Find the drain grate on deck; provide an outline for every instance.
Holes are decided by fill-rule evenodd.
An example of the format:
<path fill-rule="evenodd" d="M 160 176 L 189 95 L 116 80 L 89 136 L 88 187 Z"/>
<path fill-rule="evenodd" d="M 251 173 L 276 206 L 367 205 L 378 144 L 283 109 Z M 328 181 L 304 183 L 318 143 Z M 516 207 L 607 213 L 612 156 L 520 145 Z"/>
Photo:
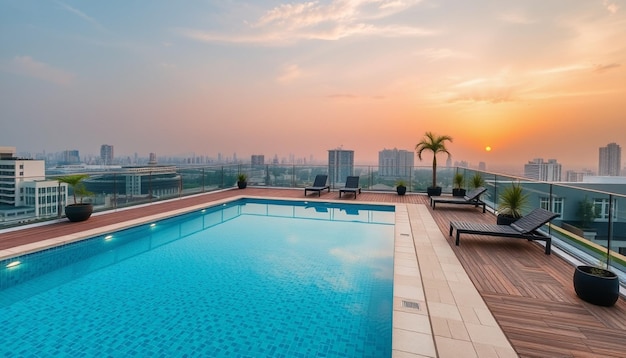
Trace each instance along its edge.
<path fill-rule="evenodd" d="M 420 307 L 419 303 L 415 302 L 402 300 L 402 306 L 406 308 L 409 308 L 419 310 L 420 308 Z"/>

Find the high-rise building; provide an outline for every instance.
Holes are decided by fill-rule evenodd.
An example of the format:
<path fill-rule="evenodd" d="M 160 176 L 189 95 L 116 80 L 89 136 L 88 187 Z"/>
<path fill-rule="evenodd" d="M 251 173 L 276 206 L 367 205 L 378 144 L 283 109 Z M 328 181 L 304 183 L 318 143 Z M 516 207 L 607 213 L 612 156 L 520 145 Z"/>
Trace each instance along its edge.
<path fill-rule="evenodd" d="M 50 216 L 58 216 L 61 204 L 66 202 L 67 194 L 67 184 L 61 183 L 55 180 L 47 180 L 45 173 L 45 164 L 44 160 L 23 159 L 15 156 L 15 147 L 0 147 L 0 196 L 0 222 L 8 222 L 18 220 L 27 220 L 35 218 Z"/>
<path fill-rule="evenodd" d="M 589 170 L 576 171 L 572 170 L 568 170 L 567 172 L 566 170 L 566 181 L 569 182 L 583 182 L 585 177 L 592 176 L 596 175 L 591 171 Z"/>
<path fill-rule="evenodd" d="M 328 170 L 330 183 L 345 183 L 347 176 L 353 175 L 354 167 L 354 150 L 345 150 L 338 148 L 339 149 L 329 150 L 328 164 L 329 168 Z"/>
<path fill-rule="evenodd" d="M 414 165 L 414 151 L 401 150 L 395 149 L 384 149 L 379 152 L 379 159 L 378 163 L 379 167 L 379 177 L 396 178 L 409 178 Z"/>
<path fill-rule="evenodd" d="M 64 150 L 62 154 L 62 159 L 60 164 L 76 164 L 80 163 L 79 151 L 77 150 Z"/>
<path fill-rule="evenodd" d="M 561 181 L 561 172 L 562 166 L 558 163 L 556 159 L 548 159 L 547 163 L 542 158 L 538 158 L 531 161 L 524 165 L 524 177 L 537 180 L 544 181 Z"/>
<path fill-rule="evenodd" d="M 100 158 L 103 165 L 111 165 L 113 161 L 114 157 L 114 149 L 112 145 L 103 144 L 102 146 L 101 144 L 100 154 Z"/>
<path fill-rule="evenodd" d="M 156 153 L 152 152 L 148 154 L 150 155 L 149 156 L 148 165 L 152 165 L 153 166 L 157 164 L 157 158 Z"/>
<path fill-rule="evenodd" d="M 614 143 L 610 143 L 605 147 L 599 148 L 599 169 L 598 176 L 619 176 L 621 167 L 621 148 L 618 144 Z"/>
<path fill-rule="evenodd" d="M 254 166 L 260 166 L 264 165 L 264 155 L 252 155 L 251 158 L 251 165 Z"/>

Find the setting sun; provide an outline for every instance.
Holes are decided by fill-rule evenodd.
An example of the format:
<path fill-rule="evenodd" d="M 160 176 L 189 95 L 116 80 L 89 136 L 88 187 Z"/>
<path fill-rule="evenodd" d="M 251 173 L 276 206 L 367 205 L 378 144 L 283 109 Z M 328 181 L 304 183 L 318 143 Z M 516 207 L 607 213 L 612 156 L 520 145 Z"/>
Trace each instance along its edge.
<path fill-rule="evenodd" d="M 485 149 L 485 151 L 489 152 L 493 149 L 489 146 L 486 146 Z"/>

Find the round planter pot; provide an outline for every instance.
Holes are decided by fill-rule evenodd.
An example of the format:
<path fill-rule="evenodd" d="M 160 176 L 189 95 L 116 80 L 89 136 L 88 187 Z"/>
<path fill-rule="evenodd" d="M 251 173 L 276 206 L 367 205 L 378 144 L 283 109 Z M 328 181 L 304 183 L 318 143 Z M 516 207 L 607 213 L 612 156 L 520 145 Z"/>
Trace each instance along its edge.
<path fill-rule="evenodd" d="M 440 196 L 442 191 L 442 188 L 440 187 L 429 187 L 428 186 L 427 191 L 428 196 Z"/>
<path fill-rule="evenodd" d="M 619 297 L 619 280 L 616 274 L 608 270 L 603 269 L 590 266 L 586 266 L 582 265 L 577 267 L 574 273 L 573 280 L 574 288 L 577 296 L 585 301 L 596 305 L 605 306 L 613 306 Z M 602 275 L 592 273 L 592 270 L 602 272 Z"/>
<path fill-rule="evenodd" d="M 396 189 L 398 195 L 405 195 L 406 191 L 406 186 L 397 186 Z"/>
<path fill-rule="evenodd" d="M 245 189 L 247 186 L 247 182 L 243 182 L 239 181 L 237 183 L 239 189 Z"/>
<path fill-rule="evenodd" d="M 93 205 L 90 203 L 84 203 L 82 204 L 70 204 L 65 207 L 65 214 L 68 220 L 72 222 L 78 222 L 87 220 L 93 212 Z"/>
<path fill-rule="evenodd" d="M 466 194 L 466 189 L 464 189 L 454 188 L 452 191 L 452 195 L 455 197 L 464 197 Z"/>
<path fill-rule="evenodd" d="M 511 216 L 502 215 L 498 215 L 497 218 L 497 225 L 509 225 L 519 219 Z"/>

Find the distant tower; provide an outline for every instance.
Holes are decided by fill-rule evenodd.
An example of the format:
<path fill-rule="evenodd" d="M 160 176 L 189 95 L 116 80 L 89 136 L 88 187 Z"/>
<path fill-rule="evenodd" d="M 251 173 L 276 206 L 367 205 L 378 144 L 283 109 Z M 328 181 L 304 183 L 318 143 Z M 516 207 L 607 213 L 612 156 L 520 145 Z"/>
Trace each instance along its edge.
<path fill-rule="evenodd" d="M 344 150 L 339 148 L 334 150 L 329 150 L 328 164 L 329 168 L 329 177 L 331 183 L 345 183 L 347 176 L 353 175 L 354 165 L 354 150 Z"/>
<path fill-rule="evenodd" d="M 378 163 L 379 167 L 379 174 L 381 177 L 398 178 L 408 178 L 414 166 L 414 152 L 406 150 L 399 150 L 395 148 L 393 150 L 385 149 L 379 152 L 379 159 Z"/>
<path fill-rule="evenodd" d="M 153 153 L 149 153 L 149 158 L 148 165 L 155 165 L 157 164 L 157 160 L 156 153 L 152 152 Z"/>
<path fill-rule="evenodd" d="M 605 147 L 599 148 L 599 176 L 619 176 L 621 167 L 621 148 L 618 144 L 614 143 L 610 143 Z"/>
<path fill-rule="evenodd" d="M 107 165 L 111 165 L 113 161 L 114 157 L 114 149 L 112 145 L 103 144 L 102 146 L 101 144 L 100 154 L 100 158 L 102 162 L 102 164 Z"/>
<path fill-rule="evenodd" d="M 264 155 L 252 155 L 251 158 L 251 165 L 255 166 L 260 166 L 264 165 Z"/>

